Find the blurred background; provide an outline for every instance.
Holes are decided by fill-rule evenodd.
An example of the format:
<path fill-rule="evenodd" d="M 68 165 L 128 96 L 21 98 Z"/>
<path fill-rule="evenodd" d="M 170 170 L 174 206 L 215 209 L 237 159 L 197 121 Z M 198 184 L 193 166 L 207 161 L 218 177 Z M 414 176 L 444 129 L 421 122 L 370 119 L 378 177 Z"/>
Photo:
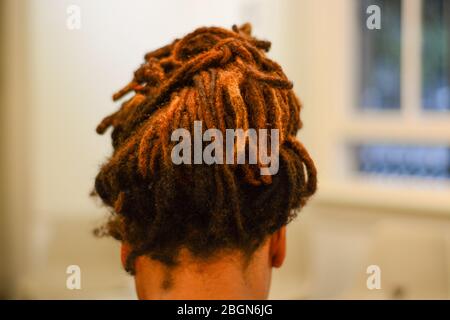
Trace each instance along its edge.
<path fill-rule="evenodd" d="M 304 105 L 302 116 L 304 127 L 298 135 L 315 159 L 319 173 L 319 191 L 288 228 L 288 254 L 285 267 L 275 271 L 271 297 L 275 299 L 379 299 L 450 298 L 450 0 L 236 0 L 224 1 L 202 0 L 141 1 L 133 0 L 2 0 L 0 4 L 1 25 L 0 190 L 0 297 L 28 299 L 135 299 L 133 281 L 120 267 L 119 244 L 110 239 L 95 239 L 90 231 L 107 215 L 107 210 L 89 196 L 96 172 L 111 150 L 109 136 L 99 136 L 94 132 L 98 121 L 118 107 L 111 99 L 112 93 L 127 83 L 147 52 L 204 25 L 229 26 L 251 21 L 255 36 L 273 41 L 270 56 L 282 65 Z M 66 289 L 67 269 L 71 264 L 81 267 L 81 290 Z M 373 271 L 371 266 L 378 266 L 381 288 L 367 286 Z M 372 5 L 380 9 L 380 29 L 366 22 L 377 10 Z"/>

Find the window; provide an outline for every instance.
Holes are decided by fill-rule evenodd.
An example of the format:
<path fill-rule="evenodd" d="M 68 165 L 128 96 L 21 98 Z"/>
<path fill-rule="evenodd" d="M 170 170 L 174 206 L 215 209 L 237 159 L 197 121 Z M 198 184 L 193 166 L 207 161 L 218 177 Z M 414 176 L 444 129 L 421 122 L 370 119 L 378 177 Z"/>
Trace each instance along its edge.
<path fill-rule="evenodd" d="M 305 59 L 314 62 L 298 83 L 304 83 L 311 88 L 311 95 L 305 99 L 305 113 L 310 116 L 305 123 L 305 129 L 311 132 L 305 143 L 314 145 L 313 154 L 319 169 L 320 197 L 326 202 L 360 203 L 365 205 L 390 206 L 405 209 L 442 212 L 450 214 L 450 6 L 450 0 L 349 0 L 329 3 L 330 8 L 326 13 L 313 6 L 311 18 L 313 45 Z M 381 29 L 368 30 L 366 22 L 370 14 L 366 9 L 371 5 L 377 5 L 381 10 Z"/>
<path fill-rule="evenodd" d="M 356 161 L 359 172 L 369 174 L 382 175 L 393 178 L 400 177 L 413 177 L 439 179 L 450 179 L 450 148 L 443 146 L 431 146 L 384 144 L 366 144 L 355 147 Z"/>
<path fill-rule="evenodd" d="M 423 3 L 422 17 L 423 21 L 422 73 L 422 100 L 423 108 L 427 110 L 442 111 L 450 111 L 450 1 L 446 0 L 428 0 Z"/>
<path fill-rule="evenodd" d="M 361 82 L 359 107 L 377 109 L 381 110 L 386 109 L 400 109 L 400 79 L 401 29 L 401 0 L 362 0 L 360 7 L 360 24 L 365 26 L 367 17 L 366 8 L 373 4 L 378 5 L 382 10 L 383 30 L 370 30 L 366 28 L 362 28 L 361 41 L 361 65 L 360 72 Z M 389 33 L 384 31 L 389 29 Z"/>
<path fill-rule="evenodd" d="M 361 63 L 360 73 L 361 82 L 359 108 L 382 109 L 399 109 L 401 104 L 400 100 L 401 84 L 400 78 L 401 72 L 402 13 L 402 0 L 364 0 L 360 2 L 359 13 L 360 25 L 364 25 L 367 18 L 366 9 L 371 5 L 376 5 L 380 7 L 382 14 L 382 30 L 376 30 L 362 29 L 360 37 L 361 43 L 360 47 Z M 421 78 L 422 108 L 426 110 L 441 111 L 450 111 L 450 0 L 428 0 L 420 2 L 421 20 L 420 28 L 422 32 L 421 41 L 422 45 L 421 52 L 422 61 L 421 70 L 422 74 Z M 415 6 L 405 3 L 408 1 L 404 1 L 403 7 L 409 8 Z M 419 31 L 415 36 L 420 37 Z"/>
<path fill-rule="evenodd" d="M 381 8 L 382 26 L 380 30 L 363 28 L 360 33 L 360 82 L 358 107 L 363 111 L 369 109 L 385 112 L 385 110 L 401 110 L 399 115 L 389 114 L 379 120 L 380 128 L 385 127 L 385 121 L 394 121 L 398 129 L 393 131 L 391 137 L 388 129 L 383 140 L 362 142 L 349 150 L 354 156 L 352 170 L 361 174 L 380 175 L 387 177 L 403 179 L 409 177 L 423 178 L 439 180 L 450 179 L 450 161 L 449 156 L 450 144 L 438 146 L 445 137 L 428 138 L 428 129 L 430 122 L 426 123 L 427 113 L 438 111 L 450 111 L 450 0 L 405 1 L 397 0 L 362 0 L 359 9 L 359 24 L 364 25 L 367 15 L 366 8 L 374 4 Z M 417 134 L 421 133 L 423 137 L 407 132 L 407 128 L 414 126 Z M 360 128 L 362 134 L 370 135 L 373 128 Z M 411 99 L 402 100 L 402 91 L 404 97 L 422 97 L 411 104 Z M 405 132 L 403 139 L 397 135 L 403 128 Z M 421 143 L 425 136 L 431 141 L 427 144 Z M 412 92 L 413 88 L 418 88 L 420 92 Z M 401 141 L 392 144 L 392 139 Z M 445 124 L 450 128 L 450 121 Z M 421 59 L 415 59 L 419 54 Z"/>

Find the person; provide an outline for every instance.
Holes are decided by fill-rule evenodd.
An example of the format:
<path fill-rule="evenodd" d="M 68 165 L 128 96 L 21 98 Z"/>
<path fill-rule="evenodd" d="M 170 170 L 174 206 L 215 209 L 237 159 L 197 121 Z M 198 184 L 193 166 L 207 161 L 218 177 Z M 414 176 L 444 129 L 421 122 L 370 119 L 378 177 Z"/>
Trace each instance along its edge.
<path fill-rule="evenodd" d="M 231 30 L 215 27 L 202 27 L 168 45 L 146 54 L 144 63 L 135 71 L 131 82 L 113 96 L 114 101 L 132 93 L 116 112 L 105 118 L 97 127 L 97 132 L 103 134 L 110 126 L 113 149 L 111 157 L 102 165 L 96 178 L 94 193 L 112 210 L 107 222 L 96 231 L 99 236 L 109 235 L 121 241 L 121 253 L 123 266 L 135 279 L 138 299 L 267 299 L 269 291 L 272 269 L 282 266 L 286 253 L 286 226 L 315 192 L 317 183 L 315 166 L 306 149 L 296 137 L 297 132 L 302 126 L 300 115 L 301 106 L 293 90 L 293 86 L 277 63 L 265 56 L 271 42 L 256 39 L 251 34 L 251 26 L 245 23 L 242 27 L 233 26 Z M 245 151 L 254 161 L 224 161 L 225 154 L 216 151 L 213 162 L 195 161 L 195 141 L 185 140 L 194 154 L 184 156 L 185 162 L 174 161 L 174 147 L 181 142 L 173 140 L 173 132 L 180 129 L 194 135 L 194 122 L 201 122 L 203 135 L 209 129 L 217 129 L 225 135 L 227 129 L 257 130 L 265 129 L 270 133 L 266 139 L 277 140 L 277 149 L 269 154 L 277 155 L 278 169 L 272 172 L 262 171 L 268 166 L 260 152 L 261 146 L 252 144 L 249 135 L 237 142 L 233 136 L 234 160 L 240 151 Z M 208 141 L 200 141 L 203 152 Z"/>

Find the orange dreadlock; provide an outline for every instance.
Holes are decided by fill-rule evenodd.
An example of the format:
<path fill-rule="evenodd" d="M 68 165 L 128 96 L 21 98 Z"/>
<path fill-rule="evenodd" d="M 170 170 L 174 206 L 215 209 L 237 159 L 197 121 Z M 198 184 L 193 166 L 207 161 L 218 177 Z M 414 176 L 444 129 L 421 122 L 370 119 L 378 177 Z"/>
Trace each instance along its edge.
<path fill-rule="evenodd" d="M 196 256 L 206 258 L 222 249 L 238 249 L 248 253 L 253 252 L 267 236 L 289 222 L 295 215 L 295 210 L 301 208 L 316 189 L 316 172 L 313 162 L 304 147 L 294 136 L 301 127 L 299 103 L 292 89 L 292 84 L 286 77 L 279 65 L 265 56 L 271 42 L 258 40 L 251 36 L 251 26 L 246 24 L 239 28 L 234 25 L 231 31 L 216 27 L 200 28 L 182 38 L 145 55 L 145 61 L 135 73 L 131 82 L 113 96 L 114 102 L 134 90 L 134 96 L 124 102 L 119 110 L 106 118 L 98 125 L 97 132 L 103 134 L 112 125 L 113 155 L 102 167 L 96 178 L 95 189 L 106 205 L 114 209 L 113 218 L 105 227 L 105 232 L 131 245 L 133 252 L 129 257 L 127 269 L 132 272 L 134 259 L 141 254 L 174 266 L 179 248 L 186 247 Z M 175 165 L 171 162 L 170 153 L 174 143 L 170 141 L 171 131 L 182 127 L 193 133 L 193 123 L 197 120 L 203 121 L 205 129 L 216 128 L 224 132 L 228 128 L 278 129 L 280 138 L 280 170 L 275 176 L 261 176 L 258 169 L 262 164 L 224 165 Z"/>

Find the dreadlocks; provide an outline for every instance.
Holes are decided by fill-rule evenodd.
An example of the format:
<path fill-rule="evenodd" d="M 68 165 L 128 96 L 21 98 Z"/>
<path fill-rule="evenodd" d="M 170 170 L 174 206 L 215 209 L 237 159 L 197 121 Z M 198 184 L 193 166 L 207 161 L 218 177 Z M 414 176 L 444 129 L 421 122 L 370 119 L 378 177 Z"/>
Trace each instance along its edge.
<path fill-rule="evenodd" d="M 294 136 L 301 127 L 300 104 L 292 89 L 292 85 L 278 64 L 266 57 L 271 42 L 258 40 L 251 36 L 251 26 L 246 24 L 239 28 L 235 26 L 230 30 L 214 27 L 202 27 L 170 44 L 145 55 L 145 62 L 136 70 L 130 83 L 113 95 L 114 102 L 133 91 L 133 96 L 122 104 L 119 110 L 103 119 L 96 129 L 102 135 L 109 127 L 113 127 L 112 135 L 113 154 L 102 167 L 95 180 L 95 190 L 105 204 L 113 209 L 112 216 L 101 232 L 129 244 L 132 250 L 127 262 L 127 270 L 132 273 L 135 257 L 146 255 L 170 266 L 176 265 L 179 249 L 186 248 L 197 258 L 208 258 L 221 250 L 236 249 L 251 255 L 266 237 L 288 223 L 316 190 L 316 171 L 313 162 L 304 147 Z M 215 128 L 224 132 L 228 128 L 279 129 L 279 172 L 273 176 L 260 174 L 261 163 L 251 164 L 173 165 L 170 155 L 174 143 L 169 139 L 174 129 L 183 128 L 193 132 L 193 121 L 203 121 L 204 129 Z"/>

